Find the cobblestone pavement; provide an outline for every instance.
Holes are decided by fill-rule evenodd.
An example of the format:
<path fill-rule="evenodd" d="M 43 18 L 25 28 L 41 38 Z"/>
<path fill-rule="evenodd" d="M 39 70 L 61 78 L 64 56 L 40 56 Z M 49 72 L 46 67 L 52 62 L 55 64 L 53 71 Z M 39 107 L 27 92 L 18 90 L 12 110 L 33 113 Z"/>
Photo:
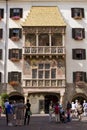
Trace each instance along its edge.
<path fill-rule="evenodd" d="M 5 118 L 3 115 L 1 119 L 0 117 L 0 130 L 26 130 L 24 129 L 29 130 L 59 130 L 57 129 L 62 130 L 87 130 L 87 117 L 83 117 L 82 120 L 83 121 L 78 121 L 78 119 L 72 119 L 72 121 L 68 123 L 55 123 L 55 122 L 54 118 L 52 122 L 49 122 L 49 116 L 47 115 L 32 115 L 31 118 L 29 127 L 28 125 L 24 126 L 16 126 L 18 127 L 12 126 L 7 126 L 6 123 Z"/>

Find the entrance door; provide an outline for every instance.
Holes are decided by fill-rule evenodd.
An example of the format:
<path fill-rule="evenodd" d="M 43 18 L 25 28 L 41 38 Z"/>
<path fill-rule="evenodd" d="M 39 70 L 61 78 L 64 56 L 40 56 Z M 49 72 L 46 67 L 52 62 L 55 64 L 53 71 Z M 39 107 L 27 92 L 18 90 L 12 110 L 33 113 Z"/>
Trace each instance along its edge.
<path fill-rule="evenodd" d="M 46 95 L 45 98 L 45 113 L 49 113 L 49 105 L 51 101 L 52 101 L 54 105 L 57 101 L 58 103 L 58 97 L 54 95 Z"/>

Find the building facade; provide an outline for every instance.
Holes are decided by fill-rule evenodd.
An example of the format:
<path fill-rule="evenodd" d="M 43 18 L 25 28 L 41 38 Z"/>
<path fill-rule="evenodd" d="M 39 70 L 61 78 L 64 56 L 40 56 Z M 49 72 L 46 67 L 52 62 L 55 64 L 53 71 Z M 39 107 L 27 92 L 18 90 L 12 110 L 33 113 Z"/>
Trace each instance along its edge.
<path fill-rule="evenodd" d="M 65 106 L 68 101 L 75 101 L 76 98 L 82 103 L 84 99 L 87 100 L 87 84 L 86 86 L 87 73 L 86 62 L 87 56 L 87 0 L 27 0 L 0 0 L 0 93 L 6 92 L 9 96 L 9 100 L 18 100 L 22 98 L 26 103 L 26 99 L 30 99 L 31 107 L 33 113 L 49 113 L 49 105 L 50 101 L 54 102 L 59 101 Z"/>

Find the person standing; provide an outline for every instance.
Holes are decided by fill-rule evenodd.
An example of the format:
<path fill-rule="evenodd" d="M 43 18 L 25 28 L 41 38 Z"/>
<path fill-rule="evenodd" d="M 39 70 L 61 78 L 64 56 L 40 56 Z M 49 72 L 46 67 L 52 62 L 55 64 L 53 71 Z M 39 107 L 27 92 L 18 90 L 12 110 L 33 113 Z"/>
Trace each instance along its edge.
<path fill-rule="evenodd" d="M 80 121 L 81 119 L 82 110 L 82 106 L 79 101 L 77 107 L 78 117 Z"/>
<path fill-rule="evenodd" d="M 8 124 L 8 116 L 7 111 L 7 107 L 9 104 L 9 103 L 8 99 L 6 99 L 4 104 L 5 108 L 6 120 L 7 126 Z"/>
<path fill-rule="evenodd" d="M 13 109 L 11 101 L 7 106 L 7 110 L 8 120 L 8 126 L 13 126 Z"/>
<path fill-rule="evenodd" d="M 60 112 L 59 103 L 56 103 L 54 110 L 55 114 L 55 117 L 56 123 L 59 122 L 60 122 Z"/>
<path fill-rule="evenodd" d="M 29 103 L 29 99 L 27 99 L 26 108 L 25 112 L 24 125 L 26 125 L 26 122 L 28 126 L 30 121 L 30 117 L 31 109 L 30 111 L 31 104 Z"/>
<path fill-rule="evenodd" d="M 85 99 L 83 103 L 83 108 L 84 116 L 87 116 L 87 104 Z"/>
<path fill-rule="evenodd" d="M 67 121 L 70 122 L 71 120 L 70 116 L 71 112 L 71 104 L 68 100 L 66 111 L 67 109 Z"/>
<path fill-rule="evenodd" d="M 53 109 L 53 105 L 52 100 L 49 105 L 49 121 L 52 121 L 52 115 L 54 111 Z"/>

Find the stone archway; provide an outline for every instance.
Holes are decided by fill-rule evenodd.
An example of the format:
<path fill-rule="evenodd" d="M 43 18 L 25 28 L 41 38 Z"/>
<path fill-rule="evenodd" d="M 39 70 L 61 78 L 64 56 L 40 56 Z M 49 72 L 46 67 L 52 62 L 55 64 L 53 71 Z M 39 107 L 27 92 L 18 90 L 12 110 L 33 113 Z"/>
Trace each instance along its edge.
<path fill-rule="evenodd" d="M 13 92 L 9 94 L 9 100 L 12 101 L 18 101 L 22 99 L 24 102 L 24 97 L 21 93 L 15 92 Z"/>
<path fill-rule="evenodd" d="M 87 96 L 86 95 L 82 93 L 77 93 L 79 94 L 76 94 L 73 96 L 71 101 L 75 102 L 75 100 L 78 100 L 82 105 L 83 103 L 83 101 L 86 100 L 87 102 Z"/>

